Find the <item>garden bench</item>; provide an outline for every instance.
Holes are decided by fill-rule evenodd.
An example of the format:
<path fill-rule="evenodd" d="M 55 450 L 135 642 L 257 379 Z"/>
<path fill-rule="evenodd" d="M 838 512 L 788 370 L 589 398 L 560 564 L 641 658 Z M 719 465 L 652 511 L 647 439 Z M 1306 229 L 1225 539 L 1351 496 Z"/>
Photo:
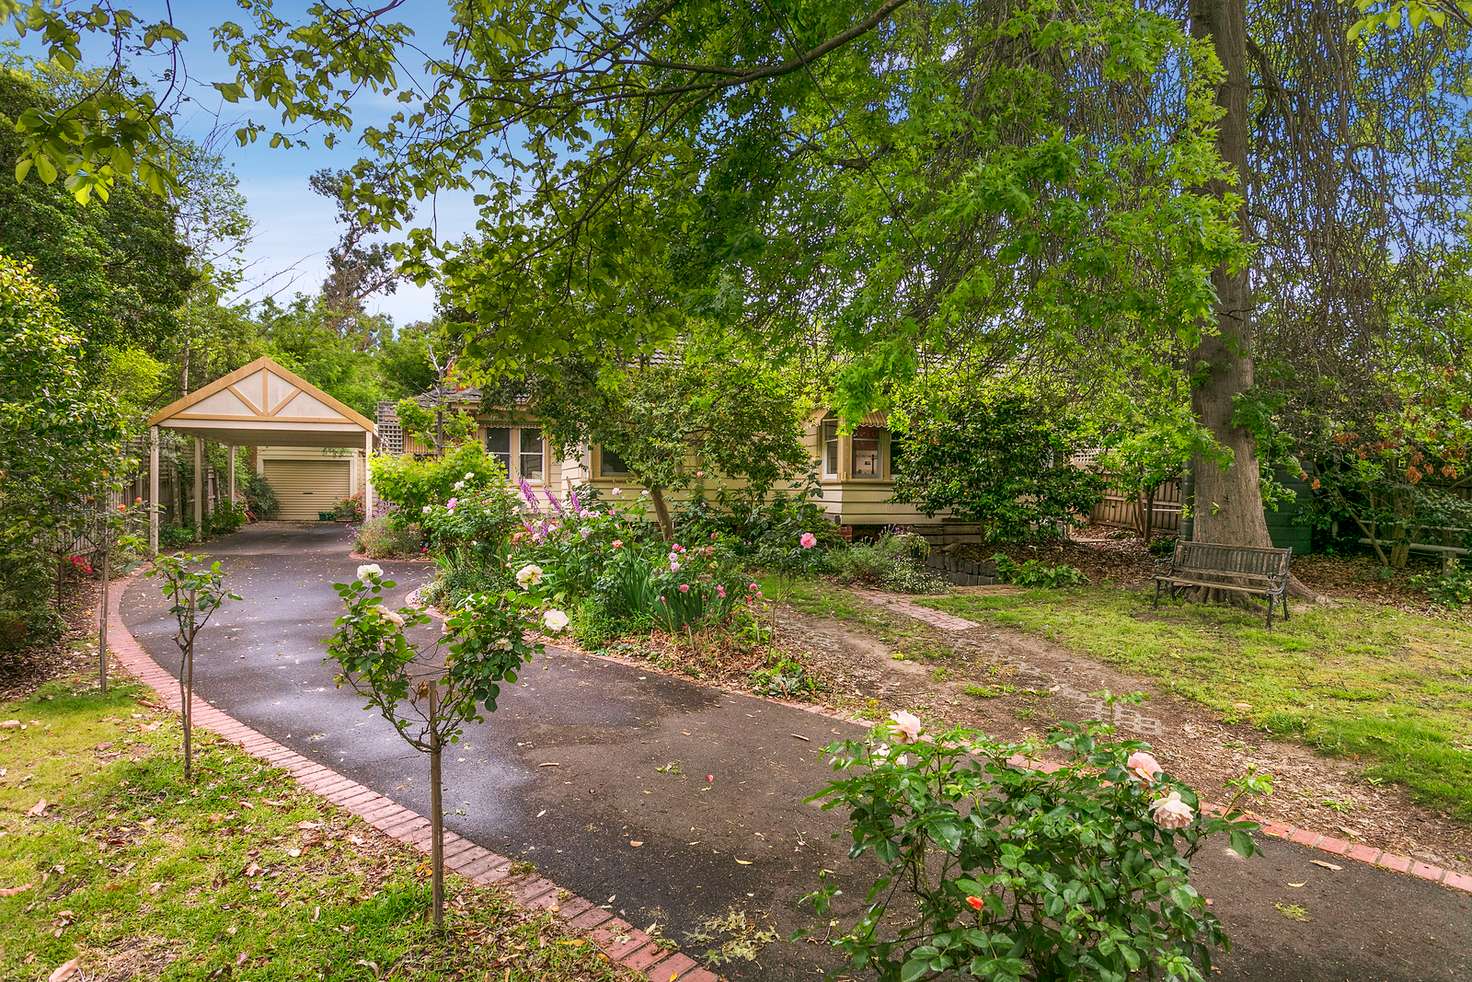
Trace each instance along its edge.
<path fill-rule="evenodd" d="M 1162 590 L 1168 586 L 1172 599 L 1183 589 L 1197 588 L 1226 591 L 1264 597 L 1267 601 L 1266 624 L 1271 629 L 1276 604 L 1281 601 L 1284 620 L 1289 618 L 1288 591 L 1291 548 L 1264 548 L 1193 542 L 1178 542 L 1167 571 L 1156 574 L 1154 606 L 1158 607 Z"/>

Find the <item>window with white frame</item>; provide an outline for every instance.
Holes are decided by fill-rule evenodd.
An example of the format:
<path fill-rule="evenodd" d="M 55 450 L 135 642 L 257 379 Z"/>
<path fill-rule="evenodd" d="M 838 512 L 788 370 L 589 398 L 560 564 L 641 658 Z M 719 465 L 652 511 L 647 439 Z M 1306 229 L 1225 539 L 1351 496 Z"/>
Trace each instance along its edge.
<path fill-rule="evenodd" d="M 544 475 L 544 448 L 542 432 L 539 428 L 524 427 L 519 429 L 520 465 L 520 477 L 532 482 L 542 482 Z"/>
<path fill-rule="evenodd" d="M 542 431 L 536 427 L 504 426 L 487 426 L 485 432 L 486 451 L 505 468 L 509 480 L 514 481 L 522 479 L 535 483 L 543 482 L 545 474 L 545 445 Z"/>
<path fill-rule="evenodd" d="M 838 478 L 839 447 L 838 424 L 837 420 L 824 420 L 821 425 L 822 447 L 822 475 L 826 478 Z"/>

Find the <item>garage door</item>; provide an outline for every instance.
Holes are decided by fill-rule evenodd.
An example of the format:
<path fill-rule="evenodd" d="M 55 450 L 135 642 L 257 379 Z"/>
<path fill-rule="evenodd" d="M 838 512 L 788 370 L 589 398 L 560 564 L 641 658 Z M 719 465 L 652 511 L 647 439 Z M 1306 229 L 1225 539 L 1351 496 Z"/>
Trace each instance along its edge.
<path fill-rule="evenodd" d="M 320 512 L 331 511 L 338 502 L 349 495 L 350 483 L 350 461 L 278 460 L 267 459 L 264 463 L 264 476 L 279 500 L 279 518 L 284 520 L 317 521 Z"/>

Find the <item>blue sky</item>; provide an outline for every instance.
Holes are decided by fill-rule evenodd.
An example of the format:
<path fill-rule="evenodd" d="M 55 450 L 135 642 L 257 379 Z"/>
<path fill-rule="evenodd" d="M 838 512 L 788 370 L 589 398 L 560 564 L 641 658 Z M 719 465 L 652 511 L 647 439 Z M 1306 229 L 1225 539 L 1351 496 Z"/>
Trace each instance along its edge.
<path fill-rule="evenodd" d="M 265 139 L 241 148 L 230 134 L 247 113 L 270 127 L 279 121 L 267 107 L 223 104 L 209 84 L 234 77 L 224 58 L 213 50 L 210 29 L 224 19 L 246 23 L 242 13 L 231 0 L 204 2 L 173 3 L 175 24 L 189 35 L 183 52 L 197 109 L 186 105 L 176 124 L 182 135 L 202 140 L 219 122 L 228 133 L 217 145 L 234 168 L 255 224 L 254 238 L 246 250 L 245 260 L 250 264 L 244 296 L 254 301 L 291 283 L 277 299 L 287 300 L 296 292 L 315 292 L 325 275 L 325 254 L 338 237 L 333 203 L 310 192 L 307 177 L 321 167 L 349 167 L 360 155 L 356 134 L 340 140 L 338 147 L 330 151 L 319 147 L 272 151 Z M 392 16 L 414 28 L 417 45 L 429 51 L 439 46 L 449 25 L 447 5 L 435 0 L 411 0 Z M 389 314 L 398 326 L 433 315 L 434 290 L 402 282 L 395 294 L 369 300 L 370 310 Z M 444 238 L 456 238 L 473 228 L 474 218 L 466 204 L 439 201 L 439 227 Z M 391 104 L 371 94 L 353 106 L 357 124 L 372 123 L 387 117 Z M 163 0 L 135 0 L 124 4 L 147 22 L 162 18 Z M 300 16 L 309 0 L 277 0 L 276 13 L 288 21 Z M 415 69 L 423 57 L 409 52 L 403 61 Z M 137 65 L 139 78 L 147 78 L 153 65 Z M 22 49 L 33 54 L 37 49 L 27 42 Z"/>

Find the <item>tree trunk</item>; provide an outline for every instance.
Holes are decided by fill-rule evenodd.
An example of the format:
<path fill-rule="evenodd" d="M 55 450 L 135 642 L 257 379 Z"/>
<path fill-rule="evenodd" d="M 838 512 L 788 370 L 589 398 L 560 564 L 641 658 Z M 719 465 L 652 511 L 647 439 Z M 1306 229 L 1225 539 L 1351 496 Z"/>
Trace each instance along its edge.
<path fill-rule="evenodd" d="M 442 750 L 437 728 L 437 685 L 432 683 L 430 694 L 430 789 L 431 803 L 431 842 L 433 927 L 438 934 L 444 931 L 444 905 L 443 822 L 441 768 Z"/>
<path fill-rule="evenodd" d="M 108 594 L 110 574 L 110 542 L 104 539 L 101 560 L 101 581 L 98 623 L 99 630 L 98 649 L 100 693 L 107 694 L 108 678 L 107 645 L 107 625 L 109 606 L 109 598 Z M 104 531 L 104 536 L 110 536 L 110 532 Z"/>
<path fill-rule="evenodd" d="M 183 734 L 184 776 L 186 783 L 192 781 L 192 677 L 194 646 L 196 607 L 196 595 L 192 590 L 189 599 L 188 616 L 189 632 L 184 649 L 184 655 L 180 673 L 181 719 Z"/>
<path fill-rule="evenodd" d="M 1253 434 L 1233 424 L 1234 398 L 1253 387 L 1253 364 L 1250 284 L 1247 269 L 1233 271 L 1224 265 L 1212 271 L 1212 283 L 1217 296 L 1214 331 L 1203 336 L 1191 359 L 1206 372 L 1191 394 L 1194 415 L 1233 456 L 1225 468 L 1200 453 L 1195 458 L 1195 540 L 1249 546 L 1270 546 L 1260 488 L 1260 477 Z M 1190 0 L 1191 33 L 1194 38 L 1210 40 L 1226 74 L 1217 91 L 1217 103 L 1225 112 L 1218 124 L 1217 151 L 1241 181 L 1245 179 L 1248 143 L 1245 0 Z M 1218 180 L 1204 190 L 1220 197 L 1240 190 Z M 1237 215 L 1244 237 L 1247 233 L 1245 205 Z"/>
<path fill-rule="evenodd" d="M 649 490 L 662 536 L 667 543 L 674 541 L 674 530 L 673 523 L 662 488 L 652 485 Z"/>

